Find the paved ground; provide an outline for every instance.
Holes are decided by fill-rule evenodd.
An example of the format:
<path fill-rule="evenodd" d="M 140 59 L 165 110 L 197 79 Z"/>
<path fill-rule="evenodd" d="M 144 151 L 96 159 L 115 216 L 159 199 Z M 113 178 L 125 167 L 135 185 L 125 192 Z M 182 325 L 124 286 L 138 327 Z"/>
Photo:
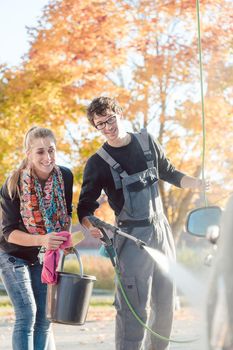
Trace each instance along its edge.
<path fill-rule="evenodd" d="M 53 325 L 57 350 L 76 350 L 114 350 L 114 319 L 115 311 L 113 307 L 90 307 L 85 325 L 81 326 L 69 326 L 57 324 Z M 188 307 L 181 307 L 181 309 L 176 311 L 172 339 L 190 339 L 197 338 L 200 333 L 200 320 L 193 310 Z M 0 316 L 0 349 L 7 350 L 11 350 L 11 335 L 14 318 L 11 308 L 9 311 L 1 315 Z M 202 346 L 199 341 L 191 344 L 171 344 L 171 350 L 204 350 L 203 344 Z"/>

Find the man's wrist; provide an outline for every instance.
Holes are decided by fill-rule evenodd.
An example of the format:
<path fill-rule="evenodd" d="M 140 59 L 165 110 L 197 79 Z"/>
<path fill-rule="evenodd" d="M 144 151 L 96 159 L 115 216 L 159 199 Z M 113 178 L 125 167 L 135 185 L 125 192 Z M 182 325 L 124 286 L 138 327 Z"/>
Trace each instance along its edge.
<path fill-rule="evenodd" d="M 201 189 L 202 187 L 202 180 L 197 178 L 196 179 L 196 187 L 197 189 Z"/>

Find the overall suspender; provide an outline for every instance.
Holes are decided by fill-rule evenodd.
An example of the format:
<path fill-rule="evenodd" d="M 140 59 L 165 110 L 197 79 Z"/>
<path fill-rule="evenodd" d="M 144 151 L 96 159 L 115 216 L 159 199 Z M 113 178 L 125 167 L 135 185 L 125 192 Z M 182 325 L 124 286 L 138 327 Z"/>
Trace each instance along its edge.
<path fill-rule="evenodd" d="M 110 168 L 113 178 L 116 190 L 122 188 L 121 179 L 129 175 L 127 173 L 126 171 L 122 169 L 121 165 L 114 160 L 102 146 L 96 153 L 104 160 L 109 164 Z M 153 167 L 154 165 L 152 154 L 152 153 L 149 146 L 149 137 L 148 133 L 146 129 L 141 129 L 141 133 L 136 133 L 134 134 L 138 141 L 141 147 L 144 154 L 146 161 L 148 169 L 149 168 Z"/>

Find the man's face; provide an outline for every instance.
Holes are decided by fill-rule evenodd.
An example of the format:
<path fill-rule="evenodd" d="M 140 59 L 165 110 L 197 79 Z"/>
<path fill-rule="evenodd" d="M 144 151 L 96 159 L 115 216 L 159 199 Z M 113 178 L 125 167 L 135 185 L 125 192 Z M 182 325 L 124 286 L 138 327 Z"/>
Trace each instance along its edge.
<path fill-rule="evenodd" d="M 122 114 L 117 113 L 112 111 L 108 111 L 105 116 L 97 115 L 96 114 L 93 120 L 93 121 L 96 128 L 101 131 L 102 134 L 106 137 L 107 141 L 111 141 L 110 142 L 117 140 L 120 135 L 121 131 L 123 130 L 122 119 Z"/>

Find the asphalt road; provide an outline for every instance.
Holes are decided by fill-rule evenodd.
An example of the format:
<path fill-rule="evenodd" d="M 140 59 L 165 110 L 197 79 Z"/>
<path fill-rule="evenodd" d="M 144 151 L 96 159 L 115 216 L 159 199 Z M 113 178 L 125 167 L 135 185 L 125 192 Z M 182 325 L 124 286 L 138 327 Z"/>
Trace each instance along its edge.
<path fill-rule="evenodd" d="M 85 325 L 81 326 L 70 326 L 57 324 L 53 324 L 55 340 L 57 350 L 114 350 L 114 319 L 115 311 L 113 307 L 109 307 L 105 308 L 101 307 L 90 307 Z M 187 307 L 181 307 L 181 309 L 176 311 L 172 337 L 173 339 L 184 340 L 198 338 L 201 332 L 200 324 L 201 324 L 199 316 L 195 314 L 193 310 Z M 11 310 L 8 314 L 0 317 L 0 349 L 5 350 L 11 350 L 11 335 L 14 321 L 14 317 Z M 195 342 L 187 344 L 188 343 L 181 344 L 171 343 L 170 350 L 204 350 L 204 347 L 200 340 Z"/>

